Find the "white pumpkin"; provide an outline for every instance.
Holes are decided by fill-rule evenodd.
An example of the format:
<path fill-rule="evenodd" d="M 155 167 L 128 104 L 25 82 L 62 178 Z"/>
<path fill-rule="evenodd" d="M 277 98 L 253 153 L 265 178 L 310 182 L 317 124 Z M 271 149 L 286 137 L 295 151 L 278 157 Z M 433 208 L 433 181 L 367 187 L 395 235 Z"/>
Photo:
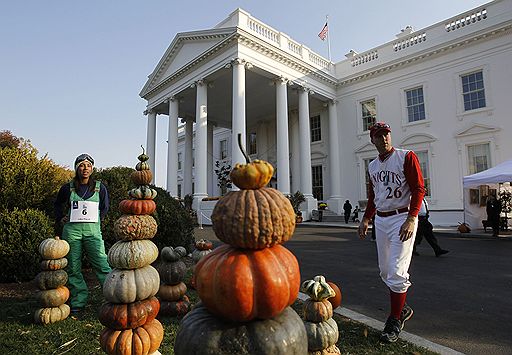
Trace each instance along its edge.
<path fill-rule="evenodd" d="M 158 257 L 159 252 L 157 247 L 151 240 L 135 240 L 131 241 L 119 241 L 112 245 L 108 253 L 108 261 L 111 266 L 118 269 L 135 269 L 144 267 L 154 262 Z"/>
<path fill-rule="evenodd" d="M 160 278 L 157 270 L 150 265 L 141 268 L 132 270 L 122 269 L 114 269 L 108 274 L 103 287 L 103 294 L 106 300 L 113 303 L 130 303 L 148 298 L 154 296 L 158 292 L 160 283 Z"/>

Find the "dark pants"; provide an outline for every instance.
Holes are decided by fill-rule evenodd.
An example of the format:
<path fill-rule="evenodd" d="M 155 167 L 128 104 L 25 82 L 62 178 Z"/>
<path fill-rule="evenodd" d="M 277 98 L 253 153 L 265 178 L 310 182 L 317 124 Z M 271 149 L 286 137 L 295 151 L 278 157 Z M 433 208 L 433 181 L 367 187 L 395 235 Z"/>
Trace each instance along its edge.
<path fill-rule="evenodd" d="M 348 223 L 349 221 L 351 212 L 349 210 L 348 214 L 346 211 L 344 214 L 345 223 Z"/>
<path fill-rule="evenodd" d="M 419 217 L 418 222 L 418 227 L 414 247 L 414 251 L 416 251 L 416 246 L 420 244 L 424 236 L 436 254 L 437 255 L 443 249 L 439 245 L 437 240 L 433 233 L 433 226 L 426 217 Z"/>
<path fill-rule="evenodd" d="M 492 227 L 493 231 L 493 235 L 495 236 L 499 235 L 500 225 L 500 218 L 498 217 L 492 216 L 490 220 L 488 217 L 489 222 L 491 222 Z"/>

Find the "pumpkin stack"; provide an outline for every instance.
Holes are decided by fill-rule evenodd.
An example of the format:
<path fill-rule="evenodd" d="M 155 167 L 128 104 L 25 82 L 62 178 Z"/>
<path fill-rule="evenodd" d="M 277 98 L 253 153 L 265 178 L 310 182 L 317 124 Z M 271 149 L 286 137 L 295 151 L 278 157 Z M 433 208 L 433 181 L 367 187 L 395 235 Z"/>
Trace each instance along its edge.
<path fill-rule="evenodd" d="M 36 276 L 36 283 L 40 291 L 37 294 L 38 301 L 43 308 L 37 309 L 34 315 L 34 319 L 36 323 L 47 324 L 54 323 L 66 319 L 70 313 L 70 307 L 65 303 L 68 299 L 70 294 L 68 289 L 65 285 L 68 279 L 68 275 L 63 269 L 67 266 L 68 262 L 65 257 L 68 253 L 70 248 L 68 243 L 58 237 L 53 238 L 48 238 L 42 241 L 39 246 L 39 252 L 42 258 L 41 267 L 42 271 Z"/>
<path fill-rule="evenodd" d="M 119 207 L 123 215 L 114 223 L 114 232 L 118 240 L 110 249 L 108 253 L 108 260 L 113 269 L 107 277 L 103 286 L 103 294 L 107 302 L 102 305 L 99 312 L 99 321 L 106 326 L 99 337 L 102 350 L 109 354 L 130 354 L 134 355 L 159 354 L 158 349 L 163 338 L 163 328 L 160 322 L 156 319 L 160 306 L 158 299 L 154 297 L 158 291 L 160 281 L 158 271 L 150 265 L 158 256 L 158 248 L 150 239 L 154 237 L 157 231 L 157 224 L 155 220 L 150 214 L 155 211 L 156 205 L 153 199 L 157 192 L 147 186 L 153 178 L 147 162 L 149 157 L 143 153 L 138 158 L 139 162 L 131 176 L 132 181 L 139 186 L 128 194 L 132 199 L 120 201 Z M 135 196 L 134 190 L 150 192 Z"/>
<path fill-rule="evenodd" d="M 195 249 L 192 253 L 192 260 L 197 264 L 201 258 L 202 258 L 212 252 L 213 247 L 213 243 L 209 240 L 205 239 L 200 239 L 195 242 Z"/>
<path fill-rule="evenodd" d="M 183 281 L 187 268 L 181 258 L 188 254 L 186 250 L 182 245 L 175 248 L 169 247 L 164 247 L 161 252 L 161 262 L 158 267 L 161 283 L 157 296 L 160 300 L 160 309 L 159 316 L 183 316 L 189 311 L 190 303 L 188 296 L 186 295 L 187 287 Z"/>
<path fill-rule="evenodd" d="M 305 354 L 307 350 L 307 339 L 303 323 L 298 315 L 290 306 L 296 299 L 300 285 L 299 265 L 294 255 L 281 245 L 292 237 L 295 227 L 295 213 L 288 199 L 280 191 L 265 187 L 273 174 L 273 167 L 267 162 L 257 160 L 251 163 L 241 146 L 239 134 L 239 145 L 247 160 L 247 165 L 236 164 L 230 175 L 232 182 L 242 190 L 230 192 L 218 201 L 212 213 L 213 230 L 218 238 L 227 244 L 217 247 L 197 263 L 194 276 L 197 292 L 202 302 L 183 318 L 175 343 L 174 354 Z"/>
<path fill-rule="evenodd" d="M 334 289 L 325 280 L 324 276 L 315 276 L 313 280 L 304 281 L 301 287 L 301 291 L 305 293 L 310 297 L 303 304 L 303 311 L 304 323 L 308 339 L 308 350 L 310 355 L 341 354 L 336 345 L 339 335 L 337 323 L 333 318 L 333 307 L 330 298 L 336 296 Z"/>

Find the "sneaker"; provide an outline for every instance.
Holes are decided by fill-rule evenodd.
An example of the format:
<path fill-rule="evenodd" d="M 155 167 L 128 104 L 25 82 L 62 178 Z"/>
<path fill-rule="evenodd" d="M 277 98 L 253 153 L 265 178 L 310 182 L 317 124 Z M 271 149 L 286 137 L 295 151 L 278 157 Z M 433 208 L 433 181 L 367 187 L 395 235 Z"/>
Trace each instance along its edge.
<path fill-rule="evenodd" d="M 414 312 L 412 308 L 409 305 L 405 304 L 402 310 L 400 317 L 401 329 L 403 330 L 405 322 L 407 321 L 413 316 Z"/>
<path fill-rule="evenodd" d="M 385 342 L 390 343 L 396 342 L 398 339 L 401 330 L 402 324 L 401 326 L 401 321 L 390 316 L 387 320 L 384 329 L 381 334 L 380 339 Z"/>

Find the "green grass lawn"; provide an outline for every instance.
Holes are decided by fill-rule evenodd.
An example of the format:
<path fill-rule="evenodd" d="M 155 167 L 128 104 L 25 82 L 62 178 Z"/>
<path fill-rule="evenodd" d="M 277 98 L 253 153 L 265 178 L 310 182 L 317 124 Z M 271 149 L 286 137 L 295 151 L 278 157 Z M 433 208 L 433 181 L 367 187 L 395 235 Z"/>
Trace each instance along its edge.
<path fill-rule="evenodd" d="M 102 354 L 99 343 L 99 335 L 103 328 L 97 317 L 97 312 L 104 299 L 98 287 L 92 289 L 89 305 L 78 316 L 72 315 L 63 321 L 44 326 L 33 323 L 33 312 L 39 308 L 33 294 L 13 295 L 3 292 L 0 298 L 0 349 L 2 355 L 7 354 L 46 354 L 50 355 L 65 354 Z M 340 331 L 340 337 L 337 345 L 343 354 L 435 354 L 401 340 L 394 344 L 382 344 L 379 340 L 379 332 L 362 324 L 341 316 L 335 315 Z M 164 338 L 159 350 L 163 354 L 174 354 L 173 347 L 174 340 L 179 326 L 179 320 L 172 318 L 160 319 L 164 327 Z M 300 300 L 293 305 L 296 312 L 301 313 Z M 197 300 L 195 291 L 188 291 L 192 301 Z"/>

